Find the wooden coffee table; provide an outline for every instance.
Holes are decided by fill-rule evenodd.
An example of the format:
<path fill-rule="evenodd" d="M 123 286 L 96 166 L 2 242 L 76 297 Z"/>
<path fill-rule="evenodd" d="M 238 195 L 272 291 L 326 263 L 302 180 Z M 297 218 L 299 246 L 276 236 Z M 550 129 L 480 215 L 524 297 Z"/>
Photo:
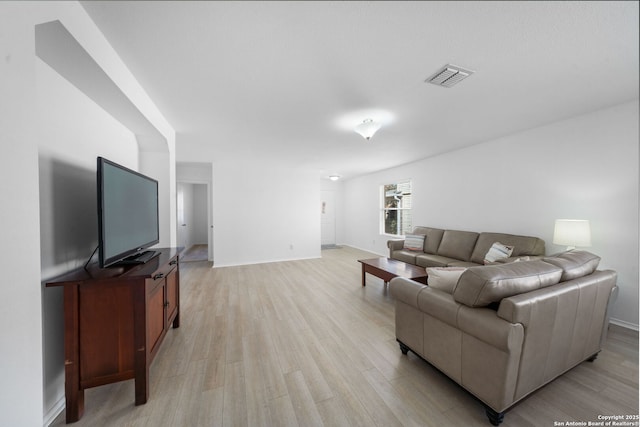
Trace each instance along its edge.
<path fill-rule="evenodd" d="M 358 260 L 362 265 L 362 287 L 366 286 L 365 273 L 371 274 L 383 280 L 386 286 L 392 278 L 402 277 L 426 284 L 427 280 L 427 274 L 425 268 L 403 262 L 393 259 L 382 257 L 376 258 Z"/>

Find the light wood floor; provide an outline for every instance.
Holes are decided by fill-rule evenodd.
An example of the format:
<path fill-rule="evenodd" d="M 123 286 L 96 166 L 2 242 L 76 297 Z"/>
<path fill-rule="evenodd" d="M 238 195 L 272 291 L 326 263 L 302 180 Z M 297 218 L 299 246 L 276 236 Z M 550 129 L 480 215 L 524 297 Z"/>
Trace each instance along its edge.
<path fill-rule="evenodd" d="M 208 262 L 181 264 L 181 327 L 170 331 L 151 369 L 150 398 L 146 405 L 134 406 L 133 380 L 86 390 L 85 415 L 75 426 L 435 426 L 490 426 L 478 401 L 452 381 L 412 353 L 403 357 L 395 340 L 393 301 L 381 281 L 368 275 L 366 288 L 362 288 L 359 258 L 372 257 L 368 253 L 345 247 L 323 251 L 322 259 L 211 269 Z M 597 421 L 598 415 L 638 414 L 638 334 L 620 328 L 610 330 L 605 348 L 595 362 L 582 364 L 524 400 L 506 414 L 503 426 L 553 426 L 555 421 Z M 64 413 L 52 425 L 64 425 Z"/>
<path fill-rule="evenodd" d="M 197 244 L 192 246 L 185 250 L 181 256 L 181 262 L 191 262 L 208 261 L 208 245 L 204 244 Z"/>

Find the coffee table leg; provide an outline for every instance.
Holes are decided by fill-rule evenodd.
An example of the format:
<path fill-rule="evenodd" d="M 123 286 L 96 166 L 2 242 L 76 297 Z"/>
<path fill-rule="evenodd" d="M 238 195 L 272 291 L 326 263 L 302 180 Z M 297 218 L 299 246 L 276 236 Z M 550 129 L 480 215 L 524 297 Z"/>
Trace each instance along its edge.
<path fill-rule="evenodd" d="M 365 264 L 362 264 L 362 287 L 364 287 L 366 286 L 365 275 L 366 273 Z"/>

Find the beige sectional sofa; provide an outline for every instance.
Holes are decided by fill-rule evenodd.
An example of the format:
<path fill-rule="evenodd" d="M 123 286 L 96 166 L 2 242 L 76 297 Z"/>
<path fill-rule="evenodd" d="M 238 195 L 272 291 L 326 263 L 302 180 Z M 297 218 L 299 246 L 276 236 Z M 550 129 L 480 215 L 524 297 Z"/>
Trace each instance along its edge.
<path fill-rule="evenodd" d="M 502 422 L 506 410 L 523 398 L 585 360 L 593 361 L 600 350 L 608 323 L 608 308 L 617 291 L 615 271 L 596 271 L 600 258 L 585 251 L 570 251 L 559 255 L 533 260 L 483 266 L 471 266 L 452 278 L 452 286 L 427 286 L 411 280 L 396 278 L 390 282 L 390 292 L 395 300 L 396 336 L 404 355 L 410 350 L 440 370 L 483 402 L 490 421 L 495 426 Z"/>
<path fill-rule="evenodd" d="M 390 252 L 389 257 L 408 263 L 425 267 L 466 266 L 482 265 L 486 255 L 494 243 L 499 242 L 513 247 L 513 252 L 509 258 L 499 260 L 504 263 L 525 256 L 541 256 L 545 254 L 545 241 L 536 237 L 523 236 L 501 233 L 477 232 L 454 230 L 446 230 L 428 227 L 416 227 L 412 234 L 425 236 L 423 247 L 417 250 L 405 249 L 405 239 L 389 240 L 387 244 Z"/>

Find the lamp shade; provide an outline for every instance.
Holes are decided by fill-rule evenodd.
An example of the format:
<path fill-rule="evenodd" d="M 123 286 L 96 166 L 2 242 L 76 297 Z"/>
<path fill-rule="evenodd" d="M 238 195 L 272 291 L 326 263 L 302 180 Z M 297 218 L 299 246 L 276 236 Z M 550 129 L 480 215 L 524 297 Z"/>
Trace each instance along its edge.
<path fill-rule="evenodd" d="M 365 119 L 363 122 L 355 127 L 354 131 L 359 134 L 367 140 L 369 140 L 381 127 L 381 123 L 375 122 L 371 119 Z"/>
<path fill-rule="evenodd" d="M 589 220 L 563 219 L 557 219 L 555 223 L 553 241 L 554 244 L 562 245 L 566 245 L 570 248 L 581 247 L 591 247 L 591 234 Z"/>

